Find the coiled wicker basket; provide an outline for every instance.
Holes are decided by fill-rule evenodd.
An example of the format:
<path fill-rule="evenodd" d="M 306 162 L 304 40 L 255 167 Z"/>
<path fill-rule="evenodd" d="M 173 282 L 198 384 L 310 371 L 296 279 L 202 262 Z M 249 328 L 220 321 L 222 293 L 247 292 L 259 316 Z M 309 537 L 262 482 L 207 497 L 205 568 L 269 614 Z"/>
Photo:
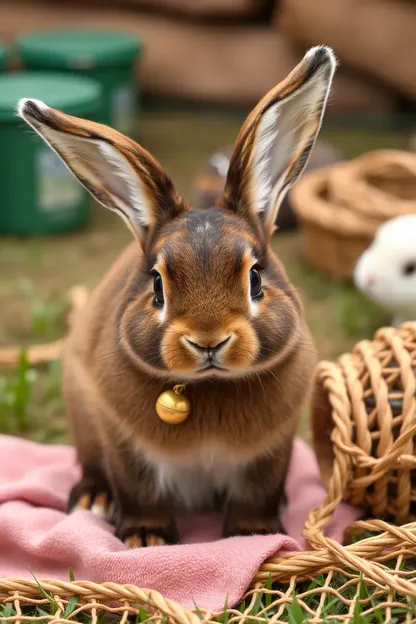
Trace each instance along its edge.
<path fill-rule="evenodd" d="M 416 153 L 395 150 L 380 150 L 367 153 L 353 160 L 343 162 L 305 174 L 290 192 L 293 208 L 301 224 L 305 240 L 306 252 L 312 264 L 319 269 L 337 278 L 351 278 L 357 259 L 371 242 L 379 226 L 387 220 L 401 214 L 416 213 Z"/>
<path fill-rule="evenodd" d="M 344 499 L 363 508 L 369 516 L 387 519 L 399 524 L 416 520 L 416 322 L 405 323 L 399 330 L 384 328 L 378 331 L 373 341 L 364 340 L 358 343 L 351 353 L 343 355 L 336 364 L 321 362 L 318 366 L 313 410 L 314 418 L 313 422 L 314 444 L 323 479 L 326 484 L 341 476 L 334 474 L 334 459 L 343 466 L 342 476 L 349 478 L 341 485 Z"/>
<path fill-rule="evenodd" d="M 416 490 L 415 467 L 416 405 L 415 401 L 416 343 L 416 322 L 406 324 L 399 329 L 386 328 L 379 331 L 373 342 L 365 341 L 357 344 L 352 354 L 343 355 L 336 365 L 322 361 L 317 370 L 313 416 L 315 445 L 323 478 L 328 486 L 328 496 L 319 508 L 312 511 L 303 528 L 311 550 L 272 559 L 262 566 L 252 580 L 240 608 L 230 608 L 214 614 L 200 606 L 194 610 L 187 609 L 152 590 L 109 582 L 99 584 L 85 581 L 71 582 L 53 579 L 0 578 L 0 622 L 46 622 L 57 623 L 90 622 L 98 624 L 106 614 L 111 622 L 148 621 L 159 623 L 196 624 L 202 621 L 227 623 L 302 622 L 307 620 L 317 624 L 328 622 L 416 622 L 416 527 L 414 508 Z M 375 535 L 344 546 L 325 536 L 323 531 L 341 500 L 345 498 L 363 506 L 367 511 L 407 523 L 400 526 L 378 519 L 359 520 L 352 528 L 357 533 Z M 82 291 L 74 291 L 73 304 L 77 311 L 85 299 Z M 49 355 L 38 350 L 37 356 L 43 362 Z"/>

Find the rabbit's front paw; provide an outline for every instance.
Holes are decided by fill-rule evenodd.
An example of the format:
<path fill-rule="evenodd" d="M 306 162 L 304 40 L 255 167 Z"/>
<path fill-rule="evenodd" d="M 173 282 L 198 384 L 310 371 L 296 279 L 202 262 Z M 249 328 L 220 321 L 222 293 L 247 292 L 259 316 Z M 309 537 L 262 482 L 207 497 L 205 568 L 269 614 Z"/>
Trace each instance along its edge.
<path fill-rule="evenodd" d="M 117 522 L 116 531 L 116 535 L 129 549 L 136 548 L 178 544 L 178 538 L 175 524 L 172 518 L 143 518 L 141 519 L 122 519 Z"/>
<path fill-rule="evenodd" d="M 80 510 L 89 510 L 96 515 L 103 518 L 109 522 L 113 522 L 114 510 L 114 505 L 110 489 L 104 481 L 97 482 L 89 478 L 84 477 L 72 488 L 69 499 L 67 508 L 67 512 L 70 513 Z"/>

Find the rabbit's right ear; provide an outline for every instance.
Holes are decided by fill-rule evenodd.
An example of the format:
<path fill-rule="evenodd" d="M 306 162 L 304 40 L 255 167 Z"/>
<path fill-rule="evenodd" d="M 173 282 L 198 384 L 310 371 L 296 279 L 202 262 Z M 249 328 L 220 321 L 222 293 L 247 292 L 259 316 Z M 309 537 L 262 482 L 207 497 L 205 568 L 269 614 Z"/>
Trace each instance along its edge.
<path fill-rule="evenodd" d="M 39 100 L 31 99 L 21 99 L 18 105 L 18 113 L 60 157 L 69 169 L 85 188 L 103 205 L 121 215 L 137 237 L 143 242 L 149 230 L 156 228 L 186 209 L 182 201 L 177 194 L 171 181 L 159 163 L 145 150 L 130 139 L 118 132 L 106 126 L 67 115 L 48 106 Z"/>
<path fill-rule="evenodd" d="M 254 216 L 262 222 L 266 236 L 270 236 L 273 231 L 278 210 L 286 192 L 298 179 L 305 167 L 320 128 L 336 64 L 335 56 L 329 47 L 319 46 L 309 50 L 295 69 L 263 98 L 248 117 L 242 127 L 234 148 L 227 177 L 223 204 L 229 209 L 233 210 L 244 216 Z"/>

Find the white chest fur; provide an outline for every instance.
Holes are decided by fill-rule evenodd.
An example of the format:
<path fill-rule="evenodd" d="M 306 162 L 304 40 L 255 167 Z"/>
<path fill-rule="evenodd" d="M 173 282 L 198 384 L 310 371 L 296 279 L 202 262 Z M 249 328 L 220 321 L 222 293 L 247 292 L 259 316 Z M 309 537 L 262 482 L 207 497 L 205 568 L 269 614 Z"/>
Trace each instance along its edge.
<path fill-rule="evenodd" d="M 244 469 L 249 461 L 230 457 L 225 449 L 212 445 L 201 448 L 194 454 L 185 458 L 173 459 L 162 458 L 146 452 L 146 459 L 155 471 L 157 484 L 161 493 L 169 493 L 180 508 L 188 510 L 199 510 L 213 508 L 216 494 L 222 494 L 238 498 L 242 491 L 244 480 Z"/>

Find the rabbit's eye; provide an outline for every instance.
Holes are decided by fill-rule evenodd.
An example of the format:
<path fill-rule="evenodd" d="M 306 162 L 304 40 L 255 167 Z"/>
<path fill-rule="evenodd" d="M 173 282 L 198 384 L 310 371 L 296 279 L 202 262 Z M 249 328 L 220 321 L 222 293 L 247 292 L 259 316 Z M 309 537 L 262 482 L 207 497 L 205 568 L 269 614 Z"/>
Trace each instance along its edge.
<path fill-rule="evenodd" d="M 404 265 L 403 270 L 403 274 L 406 276 L 411 276 L 415 274 L 416 272 L 416 261 L 412 261 L 414 262 L 409 262 Z"/>
<path fill-rule="evenodd" d="M 162 306 L 164 302 L 163 284 L 161 275 L 155 272 L 154 277 L 153 291 L 154 293 L 154 303 L 159 306 Z"/>
<path fill-rule="evenodd" d="M 250 271 L 250 294 L 252 298 L 258 298 L 263 294 L 262 287 L 262 281 L 261 276 L 259 271 L 256 267 L 252 267 Z"/>

